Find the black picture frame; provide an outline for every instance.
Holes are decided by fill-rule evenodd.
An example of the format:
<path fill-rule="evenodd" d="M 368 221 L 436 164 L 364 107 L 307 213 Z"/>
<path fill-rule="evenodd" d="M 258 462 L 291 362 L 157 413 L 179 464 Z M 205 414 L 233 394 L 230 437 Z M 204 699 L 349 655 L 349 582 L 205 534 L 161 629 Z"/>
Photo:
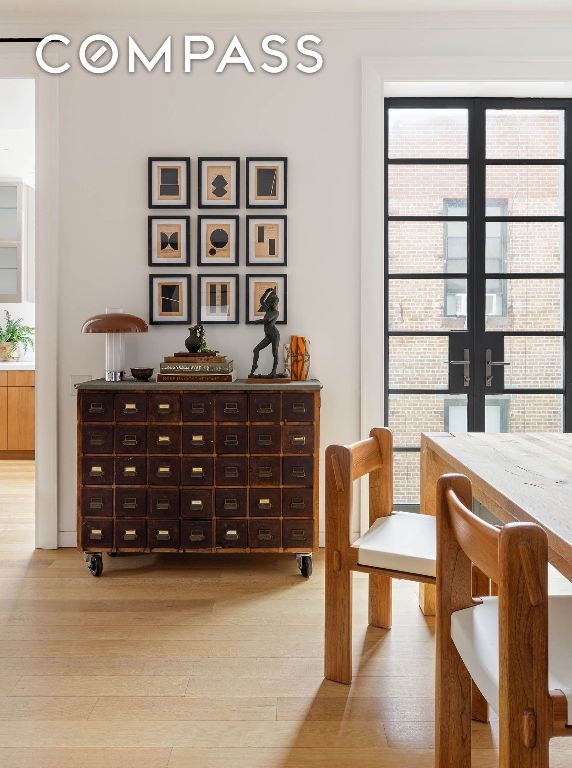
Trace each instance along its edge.
<path fill-rule="evenodd" d="M 217 210 L 224 209 L 231 210 L 240 208 L 240 169 L 241 161 L 240 157 L 199 157 L 197 161 L 198 165 L 198 179 L 197 196 L 199 209 L 212 209 Z M 235 203 L 229 203 L 225 201 L 209 203 L 204 203 L 202 194 L 203 176 L 203 165 L 206 163 L 234 163 L 235 167 L 234 182 L 234 193 Z"/>
<path fill-rule="evenodd" d="M 197 322 L 201 324 L 228 325 L 240 323 L 240 306 L 239 283 L 239 278 L 238 274 L 220 274 L 214 273 L 202 274 L 197 274 Z M 202 289 L 203 283 L 207 282 L 209 279 L 221 282 L 227 280 L 234 284 L 234 288 L 235 310 L 231 319 L 227 320 L 222 319 L 218 320 L 203 316 L 202 305 Z"/>
<path fill-rule="evenodd" d="M 288 157 L 246 157 L 246 208 L 251 209 L 283 209 L 287 208 L 288 186 Z M 251 164 L 259 165 L 263 163 L 283 163 L 283 167 L 282 202 L 277 203 L 273 202 L 263 202 L 251 201 L 251 196 L 252 192 L 250 180 L 251 172 Z"/>
<path fill-rule="evenodd" d="M 246 215 L 246 266 L 269 268 L 276 267 L 287 266 L 287 253 L 288 249 L 287 226 L 287 215 L 283 214 L 274 215 L 268 214 L 260 215 Z M 258 221 L 261 220 L 281 220 L 283 229 L 283 256 L 281 261 L 261 261 L 254 259 L 252 255 L 253 247 L 250 231 L 250 225 L 252 221 Z"/>
<path fill-rule="evenodd" d="M 237 215 L 199 215 L 197 218 L 197 266 L 201 267 L 218 268 L 230 267 L 239 265 L 240 222 L 240 217 Z M 209 221 L 232 221 L 235 225 L 235 234 L 232 260 L 216 263 L 209 260 L 205 260 L 203 254 L 202 227 L 202 222 Z"/>
<path fill-rule="evenodd" d="M 191 207 L 191 157 L 148 157 L 148 208 L 153 209 L 187 209 Z M 167 200 L 156 203 L 153 202 L 154 198 L 153 191 L 153 164 L 157 162 L 163 162 L 169 164 L 180 164 L 184 166 L 184 171 L 186 186 L 186 197 L 183 203 L 177 203 L 171 200 Z"/>
<path fill-rule="evenodd" d="M 281 315 L 276 324 L 283 325 L 287 323 L 288 319 L 288 302 L 287 279 L 287 274 L 266 274 L 250 273 L 246 275 L 246 312 L 245 319 L 247 324 L 256 324 L 256 319 L 250 319 L 251 310 L 250 291 L 252 282 L 257 281 L 269 280 L 278 281 L 283 281 L 283 293 L 279 296 L 280 300 L 280 304 L 282 308 L 280 313 Z"/>
<path fill-rule="evenodd" d="M 149 215 L 148 218 L 148 265 L 153 267 L 166 268 L 176 268 L 184 266 L 190 266 L 191 260 L 191 225 L 190 216 Z M 168 264 L 153 260 L 153 221 L 170 221 L 177 220 L 184 222 L 186 243 L 184 259 Z"/>
<path fill-rule="evenodd" d="M 176 325 L 187 324 L 191 322 L 192 306 L 191 307 L 192 295 L 192 290 L 191 275 L 187 274 L 157 273 L 149 273 L 149 325 Z M 187 302 L 186 311 L 181 315 L 179 319 L 167 319 L 163 320 L 155 318 L 154 305 L 154 280 L 162 278 L 168 281 L 179 280 L 186 283 L 186 290 Z"/>

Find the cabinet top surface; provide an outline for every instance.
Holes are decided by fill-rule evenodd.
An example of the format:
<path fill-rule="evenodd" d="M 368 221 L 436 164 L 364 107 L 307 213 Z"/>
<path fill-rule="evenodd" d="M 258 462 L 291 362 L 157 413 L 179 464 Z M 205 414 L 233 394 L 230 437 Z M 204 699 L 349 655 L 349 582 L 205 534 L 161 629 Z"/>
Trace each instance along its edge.
<path fill-rule="evenodd" d="M 161 382 L 151 381 L 143 382 L 132 379 L 126 379 L 120 382 L 109 382 L 104 379 L 95 379 L 76 384 L 75 389 L 80 390 L 107 390 L 111 391 L 140 390 L 154 391 L 163 390 L 188 391 L 269 391 L 283 392 L 304 390 L 309 391 L 318 391 L 323 388 L 321 382 L 316 379 L 312 379 L 305 381 L 294 381 L 282 383 L 275 383 L 253 382 L 247 379 L 238 379 L 233 382 L 222 383 L 214 382 Z"/>

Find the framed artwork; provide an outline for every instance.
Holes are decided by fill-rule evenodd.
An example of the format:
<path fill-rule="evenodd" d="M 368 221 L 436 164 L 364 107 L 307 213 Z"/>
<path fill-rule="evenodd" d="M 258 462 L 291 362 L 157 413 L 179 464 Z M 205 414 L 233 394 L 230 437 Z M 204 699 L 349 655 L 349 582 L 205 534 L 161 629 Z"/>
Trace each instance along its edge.
<path fill-rule="evenodd" d="M 150 324 L 185 324 L 191 321 L 191 279 L 190 275 L 149 274 L 149 318 Z"/>
<path fill-rule="evenodd" d="M 278 216 L 246 216 L 247 242 L 247 266 L 266 266 L 271 265 L 284 267 L 287 263 L 287 219 L 286 215 Z"/>
<path fill-rule="evenodd" d="M 239 316 L 238 275 L 231 275 L 199 274 L 198 279 L 198 323 L 224 323 L 235 324 L 239 322 Z"/>
<path fill-rule="evenodd" d="M 190 208 L 190 157 L 170 158 L 149 157 L 148 162 L 148 208 Z"/>
<path fill-rule="evenodd" d="M 148 216 L 148 265 L 153 266 L 190 266 L 190 216 L 177 217 L 159 216 Z"/>
<path fill-rule="evenodd" d="M 197 236 L 198 254 L 197 260 L 199 266 L 237 266 L 239 262 L 239 216 L 198 216 Z"/>
<path fill-rule="evenodd" d="M 287 275 L 270 275 L 246 274 L 246 323 L 254 323 L 263 318 L 265 313 L 260 307 L 260 300 L 266 290 L 273 288 L 276 290 L 279 300 L 278 310 L 280 315 L 276 324 L 283 324 L 287 322 Z"/>
<path fill-rule="evenodd" d="M 287 208 L 287 158 L 246 158 L 246 172 L 247 208 Z"/>
<path fill-rule="evenodd" d="M 198 159 L 198 208 L 240 208 L 240 158 L 211 158 L 203 157 Z"/>

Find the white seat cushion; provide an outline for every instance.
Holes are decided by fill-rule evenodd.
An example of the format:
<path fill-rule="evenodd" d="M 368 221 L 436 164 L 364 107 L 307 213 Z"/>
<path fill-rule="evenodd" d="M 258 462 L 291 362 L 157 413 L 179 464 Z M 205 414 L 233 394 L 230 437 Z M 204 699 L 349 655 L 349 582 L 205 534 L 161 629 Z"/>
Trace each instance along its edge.
<path fill-rule="evenodd" d="M 393 514 L 378 519 L 370 528 L 354 545 L 359 547 L 358 564 L 414 574 L 435 577 L 436 569 L 436 517 L 416 513 L 394 512 Z"/>
<path fill-rule="evenodd" d="M 472 678 L 494 711 L 498 714 L 499 706 L 499 660 L 498 637 L 498 598 L 494 597 L 482 598 L 482 604 L 453 613 L 451 619 L 451 633 L 452 639 Z M 549 689 L 560 689 L 568 700 L 568 725 L 572 725 L 572 595 L 548 597 L 549 629 Z"/>

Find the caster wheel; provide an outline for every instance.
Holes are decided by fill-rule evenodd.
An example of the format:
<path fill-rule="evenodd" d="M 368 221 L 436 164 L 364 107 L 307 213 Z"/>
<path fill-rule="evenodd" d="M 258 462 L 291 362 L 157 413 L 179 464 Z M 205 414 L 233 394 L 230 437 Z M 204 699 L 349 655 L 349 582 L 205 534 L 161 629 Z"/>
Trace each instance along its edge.
<path fill-rule="evenodd" d="M 310 578 L 312 571 L 312 557 L 307 555 L 300 557 L 299 564 L 299 568 L 301 573 L 304 578 Z"/>
<path fill-rule="evenodd" d="M 93 577 L 101 577 L 103 570 L 103 565 L 102 556 L 99 554 L 92 554 L 88 561 L 88 569 Z"/>

